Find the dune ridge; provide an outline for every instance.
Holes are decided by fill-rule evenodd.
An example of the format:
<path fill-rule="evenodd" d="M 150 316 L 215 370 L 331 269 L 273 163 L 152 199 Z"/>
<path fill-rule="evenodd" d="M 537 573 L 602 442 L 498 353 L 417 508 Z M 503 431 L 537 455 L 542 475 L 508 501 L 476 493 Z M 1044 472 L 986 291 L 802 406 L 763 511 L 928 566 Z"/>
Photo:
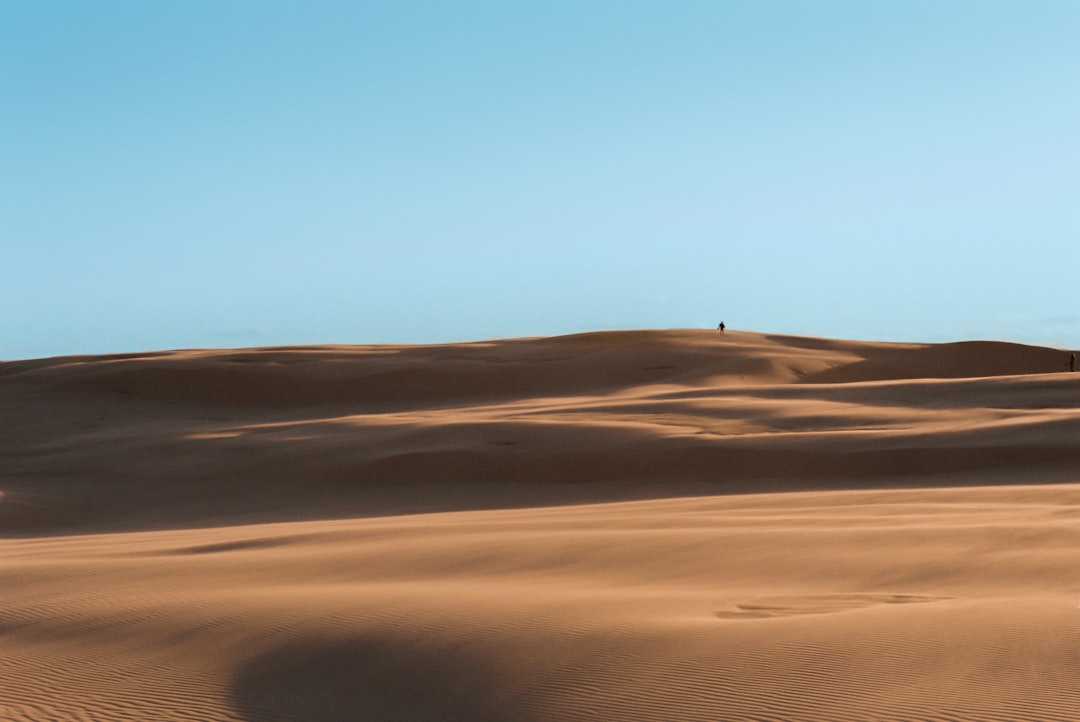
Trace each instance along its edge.
<path fill-rule="evenodd" d="M 907 485 L 948 474 L 1020 468 L 1047 479 L 1080 460 L 1076 440 L 1077 389 L 1062 351 L 986 341 L 930 346 L 844 342 L 750 334 L 658 331 L 605 333 L 430 347 L 333 347 L 179 352 L 18 362 L 0 365 L 9 424 L 4 453 L 9 462 L 0 514 L 0 533 L 90 530 L 317 518 L 475 507 L 622 499 L 629 490 L 643 496 L 761 490 L 763 479 L 773 488 L 875 484 L 885 475 Z"/>
<path fill-rule="evenodd" d="M 1007 343 L 889 344 L 732 332 L 675 330 L 607 332 L 438 346 L 336 346 L 180 351 L 0 363 L 0 720 L 587 720 L 1079 720 L 1080 570 L 1080 374 L 1069 373 L 1066 351 Z"/>

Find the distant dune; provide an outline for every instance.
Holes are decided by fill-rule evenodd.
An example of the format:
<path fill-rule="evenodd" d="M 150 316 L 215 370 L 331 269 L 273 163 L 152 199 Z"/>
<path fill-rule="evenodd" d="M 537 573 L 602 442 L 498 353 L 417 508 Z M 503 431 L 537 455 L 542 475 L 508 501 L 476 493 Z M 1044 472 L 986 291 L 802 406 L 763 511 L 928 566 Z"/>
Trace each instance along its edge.
<path fill-rule="evenodd" d="M 1080 415 L 1080 379 L 1064 350 L 982 341 L 932 345 L 859 342 L 733 332 L 677 330 L 611 332 L 434 346 L 336 346 L 180 351 L 0 363 L 0 720 L 757 720 L 1080 720 Z"/>

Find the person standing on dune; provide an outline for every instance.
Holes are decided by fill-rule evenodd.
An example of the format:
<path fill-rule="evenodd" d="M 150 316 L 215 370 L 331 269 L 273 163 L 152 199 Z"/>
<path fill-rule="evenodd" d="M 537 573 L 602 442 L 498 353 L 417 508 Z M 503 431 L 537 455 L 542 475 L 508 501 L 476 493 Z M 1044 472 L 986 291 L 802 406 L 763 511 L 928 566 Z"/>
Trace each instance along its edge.
<path fill-rule="evenodd" d="M 1075 371 L 1077 356 L 1076 352 L 1072 352 L 1070 355 L 1070 373 Z"/>
<path fill-rule="evenodd" d="M 718 330 L 722 336 L 725 332 L 726 327 L 724 322 L 722 320 L 718 326 Z"/>

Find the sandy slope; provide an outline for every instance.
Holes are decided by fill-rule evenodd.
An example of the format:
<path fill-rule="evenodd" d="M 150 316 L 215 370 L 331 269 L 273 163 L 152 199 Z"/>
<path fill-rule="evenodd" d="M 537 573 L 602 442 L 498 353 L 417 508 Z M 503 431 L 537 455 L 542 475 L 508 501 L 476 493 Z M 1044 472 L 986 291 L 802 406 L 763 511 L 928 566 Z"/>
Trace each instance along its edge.
<path fill-rule="evenodd" d="M 0 719 L 7 720 L 935 720 L 1080 720 L 1080 380 L 1059 350 L 986 342 L 920 346 L 697 331 L 615 332 L 446 346 L 286 348 L 48 359 L 0 364 Z"/>

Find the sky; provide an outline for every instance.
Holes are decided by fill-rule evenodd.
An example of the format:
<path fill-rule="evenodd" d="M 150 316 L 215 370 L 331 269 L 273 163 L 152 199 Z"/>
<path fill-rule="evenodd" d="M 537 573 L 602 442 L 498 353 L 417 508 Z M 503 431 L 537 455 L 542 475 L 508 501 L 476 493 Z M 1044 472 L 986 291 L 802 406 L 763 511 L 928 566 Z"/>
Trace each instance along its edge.
<path fill-rule="evenodd" d="M 347 2 L 320 0 L 0 0 L 0 359 L 200 347 L 222 348 L 300 344 L 438 343 L 622 328 L 716 328 L 856 339 L 933 342 L 992 339 L 1080 348 L 1080 3 L 1073 0 L 707 0 L 478 0 Z"/>

